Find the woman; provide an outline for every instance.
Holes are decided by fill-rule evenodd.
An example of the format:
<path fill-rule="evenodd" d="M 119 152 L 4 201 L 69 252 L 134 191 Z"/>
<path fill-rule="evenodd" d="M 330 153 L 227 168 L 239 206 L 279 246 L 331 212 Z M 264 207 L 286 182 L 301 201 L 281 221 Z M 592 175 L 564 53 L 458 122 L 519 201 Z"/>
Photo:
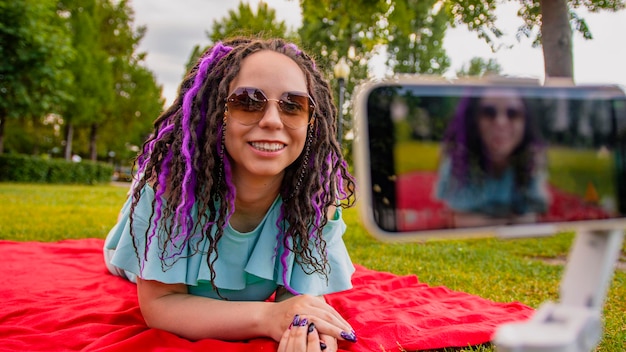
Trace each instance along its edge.
<path fill-rule="evenodd" d="M 533 124 L 529 105 L 514 89 L 504 88 L 490 88 L 461 99 L 454 117 L 446 132 L 443 145 L 443 156 L 440 167 L 436 194 L 452 211 L 452 227 L 499 225 L 515 223 L 535 222 L 538 214 L 546 211 L 549 200 L 546 187 L 545 162 L 543 147 Z"/>
<path fill-rule="evenodd" d="M 331 351 L 337 350 L 337 340 L 356 342 L 356 336 L 349 323 L 324 301 L 323 294 L 349 289 L 354 269 L 342 239 L 345 225 L 341 217 L 341 208 L 353 205 L 354 184 L 335 137 L 336 113 L 330 88 L 310 57 L 294 45 L 277 39 L 255 40 L 242 38 L 214 45 L 206 51 L 182 82 L 177 99 L 155 122 L 153 132 L 138 158 L 139 179 L 124 207 L 118 223 L 110 232 L 105 243 L 105 260 L 111 272 L 136 281 L 140 307 L 148 326 L 169 331 L 192 340 L 206 338 L 237 340 L 266 336 L 280 342 L 295 323 L 312 323 L 322 346 Z"/>

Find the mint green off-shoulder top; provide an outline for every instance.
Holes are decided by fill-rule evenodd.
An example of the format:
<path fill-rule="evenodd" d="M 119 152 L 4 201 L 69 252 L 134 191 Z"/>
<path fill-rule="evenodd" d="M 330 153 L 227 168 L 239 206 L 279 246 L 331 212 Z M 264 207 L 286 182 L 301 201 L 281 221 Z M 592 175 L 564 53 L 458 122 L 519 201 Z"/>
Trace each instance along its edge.
<path fill-rule="evenodd" d="M 341 216 L 341 208 L 338 208 L 334 218 L 329 220 L 323 231 L 329 268 L 326 277 L 296 263 L 293 252 L 289 252 L 286 258 L 286 280 L 283 280 L 283 265 L 280 258 L 286 249 L 281 245 L 277 247 L 277 222 L 282 201 L 279 196 L 271 206 L 264 218 L 253 231 L 246 233 L 238 232 L 229 225 L 225 229 L 224 233 L 217 246 L 218 256 L 214 266 L 216 272 L 215 283 L 222 297 L 230 300 L 259 301 L 268 299 L 278 286 L 288 285 L 300 294 L 321 295 L 345 290 L 351 288 L 351 275 L 355 270 L 342 238 L 346 226 Z M 209 240 L 205 237 L 191 248 L 187 243 L 175 258 L 161 261 L 162 246 L 156 238 L 150 241 L 145 257 L 143 252 L 146 230 L 154 225 L 149 222 L 152 211 L 152 202 L 155 197 L 154 189 L 146 185 L 141 191 L 140 199 L 134 211 L 132 224 L 136 237 L 134 245 L 130 230 L 130 205 L 133 197 L 128 198 L 122 209 L 118 222 L 110 231 L 105 241 L 105 250 L 115 250 L 110 263 L 145 280 L 153 280 L 168 284 L 186 284 L 190 294 L 215 298 L 220 298 L 210 283 L 210 272 L 207 262 Z M 314 248 L 313 252 L 319 259 L 319 254 Z M 139 248 L 139 257 L 134 247 Z M 213 228 L 211 235 L 216 232 Z"/>

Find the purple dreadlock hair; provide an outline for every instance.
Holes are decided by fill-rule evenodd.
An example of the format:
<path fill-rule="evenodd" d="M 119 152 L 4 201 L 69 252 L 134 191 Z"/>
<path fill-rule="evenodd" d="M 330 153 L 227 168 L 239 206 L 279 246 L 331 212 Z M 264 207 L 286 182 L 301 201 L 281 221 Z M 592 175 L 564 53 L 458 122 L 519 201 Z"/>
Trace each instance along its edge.
<path fill-rule="evenodd" d="M 144 144 L 137 161 L 139 180 L 133 192 L 130 222 L 136 253 L 146 259 L 148 247 L 152 241 L 158 240 L 163 271 L 167 269 L 183 256 L 184 249 L 191 248 L 191 255 L 199 252 L 198 244 L 205 238 L 209 242 L 207 261 L 211 275 L 211 282 L 216 292 L 214 264 L 218 257 L 217 245 L 234 210 L 236 190 L 231 180 L 231 167 L 228 154 L 223 145 L 225 102 L 231 81 L 237 76 L 243 59 L 256 52 L 270 50 L 286 55 L 299 65 L 305 74 L 309 93 L 316 104 L 313 124 L 308 125 L 307 138 L 303 152 L 293 164 L 287 167 L 280 192 L 283 203 L 277 225 L 277 253 L 281 244 L 285 249 L 279 258 L 285 269 L 282 274 L 286 290 L 298 295 L 287 283 L 286 259 L 290 251 L 295 254 L 296 262 L 308 273 L 318 273 L 327 277 L 329 268 L 326 256 L 326 243 L 322 237 L 322 231 L 327 222 L 326 214 L 330 206 L 351 207 L 354 203 L 355 182 L 349 171 L 336 138 L 336 109 L 329 84 L 315 66 L 314 60 L 296 46 L 281 39 L 265 40 L 238 38 L 209 47 L 190 70 L 180 86 L 178 95 L 172 106 L 161 114 L 154 123 L 154 131 Z M 134 233 L 132 225 L 134 210 L 139 200 L 141 189 L 147 184 L 151 184 L 155 190 L 155 199 L 152 205 L 151 228 L 140 234 Z M 145 236 L 145 248 L 138 248 L 137 236 Z M 314 250 L 320 254 L 321 261 L 316 258 Z"/>
<path fill-rule="evenodd" d="M 443 141 L 443 153 L 450 159 L 452 176 L 459 181 L 461 186 L 473 180 L 481 181 L 484 174 L 489 172 L 491 165 L 480 137 L 478 126 L 478 110 L 483 91 L 468 91 L 459 101 L 451 121 L 446 130 Z M 521 143 L 515 148 L 511 159 L 514 170 L 516 185 L 525 186 L 529 183 L 532 172 L 538 169 L 544 145 L 535 125 L 532 116 L 531 105 L 527 99 L 521 98 L 524 106 L 524 117 L 525 121 L 524 134 Z"/>

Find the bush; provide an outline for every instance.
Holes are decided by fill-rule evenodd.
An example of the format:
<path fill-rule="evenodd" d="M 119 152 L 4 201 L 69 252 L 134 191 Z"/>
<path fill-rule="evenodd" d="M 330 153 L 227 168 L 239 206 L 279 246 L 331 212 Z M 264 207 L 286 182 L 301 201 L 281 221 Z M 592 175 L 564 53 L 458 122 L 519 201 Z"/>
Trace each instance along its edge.
<path fill-rule="evenodd" d="M 40 183 L 91 184 L 110 182 L 113 174 L 113 167 L 108 164 L 100 162 L 83 161 L 78 163 L 68 161 L 60 159 L 51 159 L 19 154 L 6 154 L 0 156 L 0 181 Z"/>

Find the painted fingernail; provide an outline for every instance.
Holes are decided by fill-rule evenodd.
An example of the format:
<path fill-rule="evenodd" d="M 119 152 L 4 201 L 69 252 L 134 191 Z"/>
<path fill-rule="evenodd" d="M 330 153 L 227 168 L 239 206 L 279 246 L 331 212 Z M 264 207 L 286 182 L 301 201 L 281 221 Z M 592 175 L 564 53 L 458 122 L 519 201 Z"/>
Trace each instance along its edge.
<path fill-rule="evenodd" d="M 298 314 L 297 313 L 294 317 L 292 324 L 294 326 L 299 326 L 300 320 L 300 318 Z"/>
<path fill-rule="evenodd" d="M 310 323 L 308 326 L 307 333 L 307 335 L 314 331 L 315 327 L 314 323 Z"/>
<path fill-rule="evenodd" d="M 354 332 L 349 333 L 342 331 L 340 334 L 340 335 L 344 340 L 352 342 L 357 342 L 357 340 L 356 336 Z"/>
<path fill-rule="evenodd" d="M 324 342 L 320 342 L 320 348 L 321 350 L 325 350 L 327 347 L 327 346 Z"/>
<path fill-rule="evenodd" d="M 304 319 L 300 320 L 299 326 L 302 327 L 307 326 L 308 322 L 308 319 L 306 318 L 302 318 Z"/>

